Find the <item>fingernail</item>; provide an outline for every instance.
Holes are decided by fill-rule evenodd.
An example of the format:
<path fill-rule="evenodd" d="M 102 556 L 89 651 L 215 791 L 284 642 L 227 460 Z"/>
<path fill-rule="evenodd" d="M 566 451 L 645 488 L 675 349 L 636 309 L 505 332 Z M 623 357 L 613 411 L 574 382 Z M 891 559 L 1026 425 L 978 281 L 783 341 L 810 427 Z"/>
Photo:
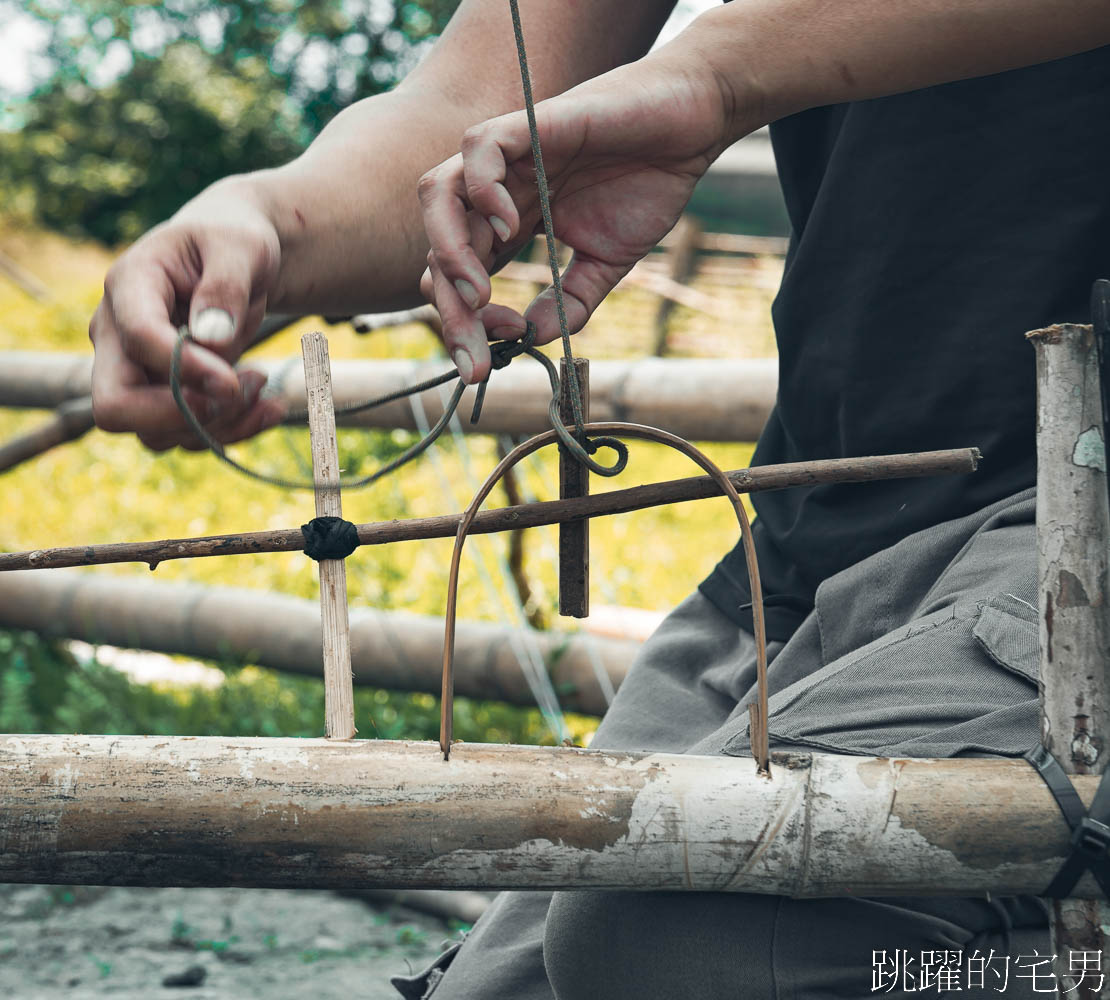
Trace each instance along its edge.
<path fill-rule="evenodd" d="M 510 228 L 504 220 L 497 216 L 489 216 L 489 223 L 497 235 L 502 241 L 506 241 L 510 238 L 511 232 Z"/>
<path fill-rule="evenodd" d="M 463 279 L 458 279 L 453 283 L 456 289 L 467 304 L 472 309 L 477 309 L 479 306 L 479 297 L 476 289 L 471 283 Z"/>
<path fill-rule="evenodd" d="M 472 359 L 470 355 L 465 349 L 460 347 L 455 349 L 452 353 L 452 358 L 457 368 L 464 383 L 469 383 L 472 377 L 474 368 Z"/>
<path fill-rule="evenodd" d="M 223 344 L 232 340 L 235 333 L 235 324 L 230 314 L 224 310 L 216 308 L 208 308 L 199 313 L 192 325 L 191 331 L 193 338 L 199 342 L 211 344 Z"/>

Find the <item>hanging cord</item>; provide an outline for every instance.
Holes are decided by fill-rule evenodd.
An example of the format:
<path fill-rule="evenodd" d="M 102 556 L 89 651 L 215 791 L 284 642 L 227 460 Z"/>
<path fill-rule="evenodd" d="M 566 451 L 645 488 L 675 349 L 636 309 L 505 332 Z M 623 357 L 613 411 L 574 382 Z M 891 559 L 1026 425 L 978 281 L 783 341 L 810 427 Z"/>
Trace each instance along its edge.
<path fill-rule="evenodd" d="M 549 419 L 562 445 L 581 463 L 600 476 L 616 476 L 627 466 L 628 452 L 622 442 L 612 438 L 598 438 L 583 445 L 559 418 L 560 377 L 552 361 L 534 347 L 536 328 L 530 322 L 520 341 L 502 341 L 491 344 L 491 372 L 504 368 L 518 355 L 527 354 L 542 364 L 548 373 L 552 394 L 548 409 Z M 200 439 L 221 461 L 252 479 L 286 489 L 315 489 L 319 484 L 309 480 L 300 480 L 271 475 L 249 468 L 227 454 L 222 444 L 209 433 L 186 400 L 181 381 L 181 355 L 185 344 L 195 342 L 188 330 L 182 327 L 171 358 L 170 387 L 174 400 L 189 426 Z M 448 426 L 467 387 L 461 382 L 455 388 L 443 412 L 428 434 L 400 455 L 369 475 L 360 478 L 340 481 L 339 488 L 350 489 L 368 486 L 413 460 L 429 448 Z M 335 409 L 336 416 L 347 416 L 408 397 L 445 384 L 460 376 L 456 369 L 417 384 L 377 397 Z M 488 379 L 478 385 L 470 422 L 473 426 L 480 420 Z M 618 454 L 613 466 L 603 466 L 590 455 L 601 447 L 609 447 Z M 290 416 L 292 420 L 307 420 L 307 410 Z"/>
<path fill-rule="evenodd" d="M 549 187 L 543 160 L 527 57 L 519 9 L 518 0 L 510 0 L 510 7 L 523 91 L 538 193 L 544 228 L 546 247 L 562 343 L 576 438 L 590 455 L 595 452 L 601 442 L 590 442 L 585 433 L 581 390 L 573 361 L 573 355 L 552 217 Z M 615 475 L 615 472 L 598 472 L 603 475 Z"/>

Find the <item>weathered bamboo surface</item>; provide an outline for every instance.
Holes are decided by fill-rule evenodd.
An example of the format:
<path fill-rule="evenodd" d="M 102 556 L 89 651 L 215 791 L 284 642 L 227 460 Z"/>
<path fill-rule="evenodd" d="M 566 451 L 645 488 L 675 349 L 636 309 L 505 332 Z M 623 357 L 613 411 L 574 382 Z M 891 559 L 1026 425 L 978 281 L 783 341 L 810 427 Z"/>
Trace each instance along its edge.
<path fill-rule="evenodd" d="M 349 629 L 346 564 L 344 558 L 318 560 L 325 701 L 325 732 L 328 739 L 353 739 L 356 733 Z M 340 473 L 328 343 L 322 332 L 304 334 L 301 340 L 311 446 L 316 517 L 342 517 L 342 497 L 339 485 Z"/>
<path fill-rule="evenodd" d="M 69 571 L 0 573 L 0 627 L 31 630 L 47 636 L 217 660 L 242 660 L 277 670 L 321 678 L 321 617 L 316 601 L 231 587 L 215 587 Z M 608 702 L 594 670 L 597 662 L 614 688 L 619 687 L 640 645 L 638 641 L 554 631 L 541 632 L 485 622 L 459 622 L 455 658 L 457 693 L 527 706 L 536 704 L 513 650 L 532 642 L 548 668 L 564 709 L 602 715 Z M 444 622 L 438 617 L 354 607 L 350 608 L 350 642 L 355 684 L 439 694 Z"/>
<path fill-rule="evenodd" d="M 776 757 L 773 781 L 757 776 L 752 759 L 458 744 L 446 763 L 434 744 L 367 741 L 339 744 L 323 740 L 34 735 L 0 737 L 0 881 L 35 883 L 376 888 L 615 888 L 738 891 L 804 896 L 909 894 L 960 895 L 1036 893 L 1049 881 L 1069 842 L 1067 828 L 1044 784 L 1026 762 L 1018 760 L 918 760 L 791 754 Z M 1095 778 L 1078 777 L 1081 794 L 1093 794 Z"/>
<path fill-rule="evenodd" d="M 1110 517 L 1098 355 L 1092 326 L 1063 324 L 1028 334 L 1036 350 L 1038 409 L 1037 434 L 1038 458 L 1037 519 L 1041 664 L 1042 742 L 1068 775 L 1100 775 L 1107 769 L 1110 737 L 1110 606 L 1106 584 L 1110 569 Z M 1053 951 L 1061 956 L 1080 951 L 1101 954 L 1107 949 L 1110 906 L 1103 900 L 1052 900 Z M 1091 980 L 1077 984 L 1073 970 L 1059 963 L 1060 996 L 1110 997 L 1110 985 L 1102 980 L 1096 989 Z"/>
<path fill-rule="evenodd" d="M 140 561 L 154 568 L 161 562 L 173 559 L 303 550 L 304 540 L 299 528 L 210 536 L 52 548 L 0 554 L 0 571 L 55 568 Z M 980 456 L 975 447 L 942 451 L 785 464 L 739 470 L 726 473 L 739 492 L 743 493 L 835 482 L 859 482 L 928 476 L 969 474 L 975 470 Z M 477 515 L 468 533 L 479 534 L 551 524 L 583 518 L 623 513 L 655 506 L 722 495 L 709 476 L 661 482 L 572 499 L 533 503 L 484 511 Z M 452 514 L 423 518 L 370 523 L 357 526 L 360 542 L 364 545 L 455 536 L 462 514 Z"/>
<path fill-rule="evenodd" d="M 591 370 L 591 410 L 594 420 L 617 420 L 646 423 L 697 441 L 755 441 L 765 423 L 777 392 L 777 362 L 773 359 L 648 359 L 632 361 L 594 361 Z M 0 355 L 0 406 L 52 409 L 73 396 L 87 396 L 90 390 L 91 356 L 41 352 L 7 352 Z M 542 366 L 523 358 L 492 375 L 480 424 L 475 429 L 462 419 L 463 431 L 528 435 L 548 429 L 549 384 Z M 384 361 L 338 361 L 332 366 L 336 408 L 392 392 L 451 369 L 447 361 L 418 362 Z M 404 400 L 338 419 L 341 426 L 418 429 L 410 401 Z M 268 372 L 294 410 L 303 412 L 305 397 L 303 376 L 299 363 L 248 360 L 249 367 Z M 445 396 L 434 389 L 417 396 L 431 424 L 442 414 Z M 469 415 L 475 390 L 471 387 L 464 396 L 460 412 Z"/>

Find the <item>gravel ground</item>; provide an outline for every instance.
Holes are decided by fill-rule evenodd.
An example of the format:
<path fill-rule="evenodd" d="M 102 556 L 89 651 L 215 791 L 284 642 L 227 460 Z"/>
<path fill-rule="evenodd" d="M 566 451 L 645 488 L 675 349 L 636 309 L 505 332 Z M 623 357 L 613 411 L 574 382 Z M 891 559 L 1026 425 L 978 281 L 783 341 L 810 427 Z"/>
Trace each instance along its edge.
<path fill-rule="evenodd" d="M 16 1000 L 82 1000 L 109 997 L 125 1000 L 246 1000 L 250 998 L 314 1000 L 397 1000 L 388 977 L 427 965 L 456 932 L 440 920 L 395 907 L 378 908 L 325 891 L 245 889 L 161 889 L 0 885 L 0 997 Z M 176 976 L 180 985 L 167 985 Z"/>

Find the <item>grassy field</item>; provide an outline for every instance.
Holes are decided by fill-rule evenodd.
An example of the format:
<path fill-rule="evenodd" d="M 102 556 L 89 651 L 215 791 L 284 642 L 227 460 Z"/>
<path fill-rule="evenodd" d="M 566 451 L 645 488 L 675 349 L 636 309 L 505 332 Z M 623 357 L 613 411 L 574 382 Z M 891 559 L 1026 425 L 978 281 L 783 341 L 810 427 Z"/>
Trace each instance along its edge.
<path fill-rule="evenodd" d="M 151 454 L 132 437 L 95 432 L 0 477 L 0 550 L 11 550 L 296 526 L 312 516 L 312 496 L 274 489 L 245 479 L 205 454 Z M 736 524 L 725 500 L 707 500 L 596 520 L 591 531 L 593 601 L 665 611 L 688 594 L 736 539 Z M 10 226 L 0 230 L 0 249 L 45 282 L 57 299 L 39 304 L 0 276 L 0 350 L 90 351 L 86 331 L 111 254 L 101 249 Z M 374 487 L 344 496 L 345 515 L 355 522 L 458 512 L 496 459 L 493 439 L 446 440 L 430 454 Z M 349 560 L 351 605 L 443 614 L 450 540 L 403 543 L 361 551 Z M 770 259 L 749 265 L 760 287 L 740 288 L 699 281 L 702 291 L 728 299 L 737 319 L 732 329 L 682 308 L 674 316 L 676 354 L 762 356 L 772 352 L 768 292 L 782 264 Z M 316 568 L 301 553 L 285 553 L 164 563 L 157 578 L 233 585 L 314 598 Z M 594 358 L 639 356 L 649 349 L 656 298 L 644 291 L 615 293 L 576 341 L 578 351 Z M 460 617 L 495 621 L 511 615 L 512 598 L 495 570 L 507 543 L 501 536 L 472 540 L 463 573 Z M 360 337 L 344 326 L 328 330 L 332 358 L 440 358 L 442 346 L 425 328 L 410 326 Z M 365 691 L 359 706 L 375 724 L 359 726 L 363 734 L 424 736 L 435 705 L 427 696 L 396 696 Z M 234 451 L 251 465 L 296 472 L 308 461 L 307 431 L 276 429 Z M 595 492 L 693 473 L 685 459 L 655 445 L 632 444 L 628 471 L 613 480 L 593 479 Z M 540 608 L 555 624 L 555 527 L 531 530 L 526 540 L 526 569 Z M 484 707 L 466 738 L 546 738 L 537 714 Z M 401 433 L 343 431 L 340 445 L 350 474 L 371 471 L 378 458 L 404 443 Z M 238 685 L 257 686 L 262 704 L 315 703 L 318 686 L 252 671 L 235 673 Z M 524 489 L 540 498 L 551 497 L 556 481 L 553 453 L 524 468 Z M 299 336 L 315 323 L 308 319 L 264 345 L 256 354 L 281 359 L 299 354 Z M 746 466 L 752 447 L 744 444 L 709 444 L 705 450 L 726 469 Z M 0 411 L 0 440 L 42 419 L 42 414 Z M 527 300 L 528 286 L 498 282 L 495 297 L 520 307 Z M 13 726 L 16 685 L 0 686 L 0 722 Z M 29 650 L 29 639 L 0 644 L 0 671 L 12 672 L 13 650 Z M 262 711 L 255 726 L 311 730 L 302 712 L 266 726 Z M 176 691 L 172 698 L 201 710 L 206 695 Z M 111 725 L 111 717 L 69 718 L 66 725 Z M 493 581 L 486 586 L 474 564 L 479 554 L 492 568 Z M 234 709 L 213 704 L 207 706 L 214 725 Z M 89 572 L 132 574 L 149 571 L 121 565 Z M 586 739 L 593 723 L 579 719 L 572 729 Z M 170 719 L 159 723 L 174 732 L 187 723 Z M 195 711 L 186 725 L 197 728 L 205 712 Z"/>

